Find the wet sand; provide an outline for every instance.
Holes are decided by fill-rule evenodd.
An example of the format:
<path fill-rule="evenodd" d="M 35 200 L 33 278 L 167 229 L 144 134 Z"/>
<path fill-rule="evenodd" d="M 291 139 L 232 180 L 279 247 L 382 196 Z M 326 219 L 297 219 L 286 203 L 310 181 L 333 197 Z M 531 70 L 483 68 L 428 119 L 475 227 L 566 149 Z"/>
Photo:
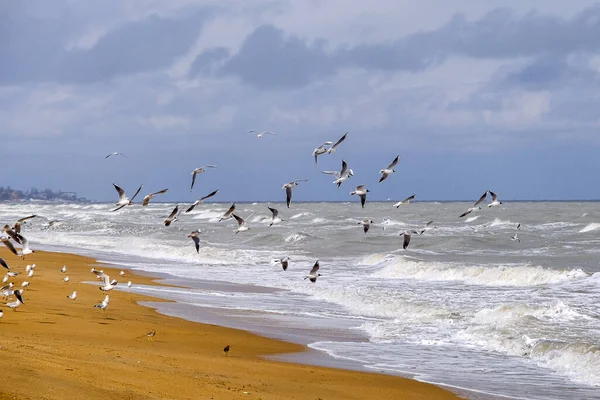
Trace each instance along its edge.
<path fill-rule="evenodd" d="M 140 305 L 139 301 L 162 301 L 150 297 L 119 290 L 109 291 L 110 303 L 106 312 L 93 307 L 104 298 L 105 293 L 98 289 L 99 282 L 89 270 L 93 267 L 103 270 L 124 285 L 130 280 L 133 284 L 158 285 L 150 276 L 136 275 L 125 269 L 125 276 L 118 276 L 120 271 L 97 263 L 94 259 L 65 253 L 37 252 L 22 260 L 2 247 L 0 254 L 19 275 L 11 280 L 17 289 L 24 280 L 31 283 L 22 296 L 25 302 L 15 312 L 0 302 L 4 314 L 0 322 L 0 354 L 4 362 L 3 383 L 0 388 L 0 399 L 286 399 L 429 399 L 457 399 L 457 395 L 433 385 L 399 377 L 267 360 L 263 356 L 306 351 L 305 346 L 258 336 L 245 331 L 192 322 L 159 314 L 154 309 Z M 25 266 L 36 263 L 34 277 L 26 277 Z M 75 290 L 79 293 L 75 301 L 66 297 Z M 145 335 L 154 329 L 156 334 L 152 341 Z M 222 351 L 227 344 L 232 348 L 227 356 Z M 66 275 L 59 271 L 63 265 L 68 266 Z M 67 274 L 71 280 L 67 283 L 62 280 Z"/>

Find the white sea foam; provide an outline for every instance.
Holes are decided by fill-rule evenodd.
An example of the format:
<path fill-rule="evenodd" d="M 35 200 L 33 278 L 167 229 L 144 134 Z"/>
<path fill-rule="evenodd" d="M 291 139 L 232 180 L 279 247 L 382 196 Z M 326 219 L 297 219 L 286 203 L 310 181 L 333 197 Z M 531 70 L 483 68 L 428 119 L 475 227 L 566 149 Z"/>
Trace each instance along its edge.
<path fill-rule="evenodd" d="M 590 223 L 580 230 L 579 233 L 584 233 L 597 230 L 598 229 L 600 229 L 600 223 Z"/>

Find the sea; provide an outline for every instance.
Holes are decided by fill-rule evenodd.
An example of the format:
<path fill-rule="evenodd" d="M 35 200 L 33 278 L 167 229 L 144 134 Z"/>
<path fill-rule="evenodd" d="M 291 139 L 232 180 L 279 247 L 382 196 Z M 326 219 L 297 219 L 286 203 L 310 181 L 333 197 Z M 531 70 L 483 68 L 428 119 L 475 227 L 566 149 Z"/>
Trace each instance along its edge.
<path fill-rule="evenodd" d="M 409 377 L 459 390 L 467 398 L 562 399 L 600 399 L 600 202 L 505 202 L 502 206 L 478 210 L 463 218 L 458 218 L 471 204 L 463 202 L 418 202 L 394 208 L 391 202 L 368 202 L 363 210 L 358 201 L 345 203 L 293 203 L 289 209 L 280 203 L 237 204 L 235 213 L 246 219 L 251 230 L 235 234 L 236 220 L 218 221 L 230 203 L 202 204 L 167 227 L 162 224 L 176 204 L 155 203 L 143 208 L 139 204 L 111 213 L 112 204 L 51 204 L 29 203 L 0 204 L 0 219 L 6 223 L 31 214 L 38 214 L 22 228 L 33 249 L 68 251 L 92 256 L 120 267 L 158 275 L 177 287 L 132 286 L 131 290 L 176 302 L 152 304 L 162 313 L 251 331 L 308 345 L 315 360 L 329 360 L 335 365 Z M 402 232 L 422 229 L 428 221 L 434 221 L 422 235 L 414 234 L 407 250 L 402 249 Z M 322 276 L 314 283 L 304 278 L 318 259 Z M 197 228 L 202 231 L 199 253 L 186 235 Z M 284 221 L 271 227 L 269 206 L 277 208 Z M 373 220 L 370 230 L 364 234 L 360 220 Z M 287 272 L 275 259 L 290 257 Z M 49 227 L 47 220 L 60 220 Z M 110 306 L 118 307 L 117 296 Z"/>

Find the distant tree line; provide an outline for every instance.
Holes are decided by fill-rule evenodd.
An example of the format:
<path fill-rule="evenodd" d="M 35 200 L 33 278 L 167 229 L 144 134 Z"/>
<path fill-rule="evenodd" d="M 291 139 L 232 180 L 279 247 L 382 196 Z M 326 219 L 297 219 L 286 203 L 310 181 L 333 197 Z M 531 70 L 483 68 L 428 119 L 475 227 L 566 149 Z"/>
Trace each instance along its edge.
<path fill-rule="evenodd" d="M 48 188 L 41 190 L 33 188 L 27 191 L 13 189 L 9 186 L 6 187 L 0 186 L 0 201 L 8 202 L 15 201 L 33 200 L 50 201 L 58 201 L 73 202 L 86 201 L 82 198 L 78 198 L 75 192 L 54 191 Z"/>

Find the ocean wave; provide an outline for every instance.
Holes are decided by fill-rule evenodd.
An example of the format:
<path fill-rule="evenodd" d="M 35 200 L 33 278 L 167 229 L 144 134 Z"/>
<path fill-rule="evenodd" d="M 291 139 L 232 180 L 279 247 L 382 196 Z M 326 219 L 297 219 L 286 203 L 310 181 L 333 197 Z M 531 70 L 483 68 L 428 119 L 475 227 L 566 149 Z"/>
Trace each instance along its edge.
<path fill-rule="evenodd" d="M 554 284 L 569 280 L 587 277 L 589 275 L 580 269 L 562 270 L 557 270 L 546 268 L 540 266 L 524 265 L 476 266 L 469 266 L 446 263 L 422 262 L 407 260 L 403 257 L 396 257 L 372 275 L 376 277 L 425 280 L 430 281 L 462 281 L 470 284 L 496 286 L 531 286 L 549 284 Z"/>
<path fill-rule="evenodd" d="M 600 223 L 590 223 L 580 230 L 579 233 L 584 233 L 597 230 L 598 229 L 600 229 Z"/>

